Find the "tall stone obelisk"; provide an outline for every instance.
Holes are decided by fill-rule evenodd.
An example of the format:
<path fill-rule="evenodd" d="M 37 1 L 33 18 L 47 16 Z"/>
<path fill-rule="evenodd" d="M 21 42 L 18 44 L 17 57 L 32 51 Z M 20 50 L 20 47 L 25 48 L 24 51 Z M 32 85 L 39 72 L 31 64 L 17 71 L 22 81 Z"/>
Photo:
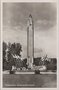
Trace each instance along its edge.
<path fill-rule="evenodd" d="M 34 25 L 32 15 L 30 14 L 29 16 L 27 29 L 27 63 L 28 67 L 32 69 L 33 68 L 33 64 L 34 54 Z"/>

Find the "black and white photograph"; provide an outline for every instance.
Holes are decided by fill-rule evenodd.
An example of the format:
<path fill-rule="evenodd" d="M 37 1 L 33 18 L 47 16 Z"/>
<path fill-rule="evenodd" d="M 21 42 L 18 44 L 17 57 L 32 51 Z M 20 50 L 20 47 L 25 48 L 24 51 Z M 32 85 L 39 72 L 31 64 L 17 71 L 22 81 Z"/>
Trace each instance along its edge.
<path fill-rule="evenodd" d="M 2 83 L 3 81 L 2 86 L 4 88 L 57 88 L 57 3 L 55 2 L 3 2 L 2 5 L 2 40 Z"/>

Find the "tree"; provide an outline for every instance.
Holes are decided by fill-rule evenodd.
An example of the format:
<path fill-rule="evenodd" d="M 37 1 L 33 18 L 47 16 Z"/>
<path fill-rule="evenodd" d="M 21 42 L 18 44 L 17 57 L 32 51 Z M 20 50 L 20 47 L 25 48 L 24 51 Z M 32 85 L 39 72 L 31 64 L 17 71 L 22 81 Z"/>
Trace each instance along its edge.
<path fill-rule="evenodd" d="M 7 45 L 4 41 L 3 44 L 3 70 L 5 65 L 4 64 L 6 61 L 6 53 Z"/>
<path fill-rule="evenodd" d="M 9 41 L 8 45 L 5 42 L 3 42 L 3 69 L 6 69 L 6 66 L 7 66 L 7 69 L 9 68 L 10 69 L 12 68 L 13 65 L 16 66 L 18 65 L 19 66 L 19 65 L 21 66 L 20 64 L 22 64 L 20 63 L 20 59 L 19 60 L 16 58 L 12 57 L 16 55 L 17 57 L 19 57 L 19 58 L 21 57 L 21 51 L 22 51 L 22 47 L 20 43 L 13 43 L 12 45 Z M 8 61 L 6 60 L 6 52 L 7 52 Z M 16 60 L 15 59 L 16 59 Z M 17 61 L 16 60 L 17 60 Z"/>
<path fill-rule="evenodd" d="M 20 54 L 22 50 L 21 44 L 19 43 L 12 43 L 14 44 L 9 43 L 8 46 L 9 49 L 8 54 L 8 60 L 11 67 L 14 65 L 14 66 L 18 67 L 22 66 L 19 64 L 22 64 L 20 59 L 18 59 L 21 57 L 21 54 Z M 20 57 L 18 58 L 16 57 Z"/>
<path fill-rule="evenodd" d="M 12 44 L 11 45 L 10 50 L 11 54 L 16 55 L 14 54 L 21 56 L 20 52 L 22 51 L 22 47 L 20 43 L 14 43 Z"/>
<path fill-rule="evenodd" d="M 15 64 L 16 68 L 21 68 L 22 66 L 22 61 L 20 59 L 16 59 L 18 60 L 15 60 Z"/>
<path fill-rule="evenodd" d="M 27 58 L 23 59 L 22 63 L 23 67 L 26 67 L 27 69 L 27 59 L 25 59 Z"/>

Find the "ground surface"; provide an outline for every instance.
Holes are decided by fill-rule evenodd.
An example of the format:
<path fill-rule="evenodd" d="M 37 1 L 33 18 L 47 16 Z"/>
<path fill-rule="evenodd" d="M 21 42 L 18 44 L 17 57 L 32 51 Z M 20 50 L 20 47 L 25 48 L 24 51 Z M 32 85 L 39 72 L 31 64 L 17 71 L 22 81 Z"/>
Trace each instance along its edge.
<path fill-rule="evenodd" d="M 39 75 L 35 74 L 37 75 L 33 74 L 28 75 L 26 74 L 4 74 L 3 77 L 3 87 L 17 87 L 15 88 L 19 87 L 17 88 L 24 87 L 38 87 L 47 88 L 45 87 L 51 88 L 49 87 L 54 88 L 58 87 L 57 86 L 56 83 L 57 85 L 56 78 L 56 74 L 47 75 L 43 75 L 37 74 Z"/>

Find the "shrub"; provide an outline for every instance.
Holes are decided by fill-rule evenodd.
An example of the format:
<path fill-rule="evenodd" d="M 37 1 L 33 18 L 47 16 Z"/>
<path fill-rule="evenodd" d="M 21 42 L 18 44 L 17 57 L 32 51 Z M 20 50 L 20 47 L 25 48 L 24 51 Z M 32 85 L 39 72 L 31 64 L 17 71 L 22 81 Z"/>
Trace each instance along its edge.
<path fill-rule="evenodd" d="M 15 71 L 11 71 L 10 69 L 10 74 L 15 74 Z"/>
<path fill-rule="evenodd" d="M 40 70 L 35 70 L 35 74 L 40 74 Z"/>

